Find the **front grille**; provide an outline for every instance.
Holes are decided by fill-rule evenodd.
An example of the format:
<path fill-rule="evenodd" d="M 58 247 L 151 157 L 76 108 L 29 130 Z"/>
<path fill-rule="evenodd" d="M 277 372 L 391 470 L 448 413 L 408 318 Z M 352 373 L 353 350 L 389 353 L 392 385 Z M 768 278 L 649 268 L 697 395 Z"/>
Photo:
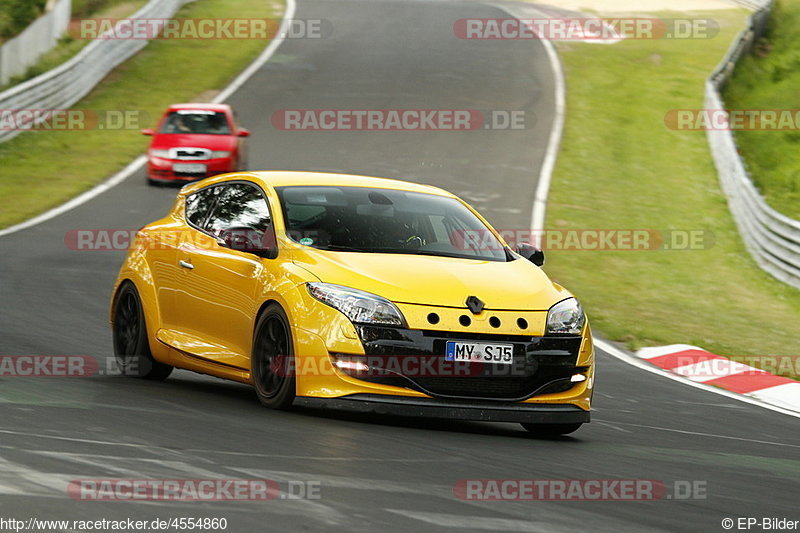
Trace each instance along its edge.
<path fill-rule="evenodd" d="M 517 398 L 526 395 L 527 391 L 523 380 L 516 378 L 448 378 L 424 378 L 417 380 L 420 386 L 437 394 L 457 396 L 473 396 L 505 398 Z"/>
<path fill-rule="evenodd" d="M 206 160 L 211 158 L 211 150 L 204 148 L 196 148 L 183 147 L 172 149 L 171 159 L 186 160 Z"/>
<path fill-rule="evenodd" d="M 575 385 L 569 381 L 572 375 L 588 369 L 576 367 L 582 338 L 578 336 L 539 337 L 483 334 L 467 334 L 359 325 L 357 329 L 365 349 L 366 361 L 372 370 L 365 374 L 352 374 L 356 378 L 370 382 L 408 388 L 443 398 L 519 400 L 540 394 L 562 392 Z M 375 365 L 382 364 L 382 358 L 396 358 L 395 363 L 409 357 L 444 359 L 446 344 L 450 340 L 471 340 L 489 342 L 513 343 L 513 365 L 475 364 L 480 367 L 474 372 L 446 375 L 407 375 L 395 370 L 415 365 L 393 364 L 395 371 L 385 373 L 375 372 Z"/>

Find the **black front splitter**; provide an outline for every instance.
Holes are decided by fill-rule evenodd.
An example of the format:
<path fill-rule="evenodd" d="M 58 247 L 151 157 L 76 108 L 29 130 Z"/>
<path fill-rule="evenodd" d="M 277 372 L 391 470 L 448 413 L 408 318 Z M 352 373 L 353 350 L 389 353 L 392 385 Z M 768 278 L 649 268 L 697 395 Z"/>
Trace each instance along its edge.
<path fill-rule="evenodd" d="M 344 397 L 334 398 L 297 397 L 293 405 L 318 409 L 327 409 L 408 417 L 431 418 L 472 421 L 554 424 L 590 423 L 590 412 L 569 404 L 535 404 L 488 402 L 458 402 L 446 401 L 430 398 L 421 398 L 368 394 L 356 394 Z"/>

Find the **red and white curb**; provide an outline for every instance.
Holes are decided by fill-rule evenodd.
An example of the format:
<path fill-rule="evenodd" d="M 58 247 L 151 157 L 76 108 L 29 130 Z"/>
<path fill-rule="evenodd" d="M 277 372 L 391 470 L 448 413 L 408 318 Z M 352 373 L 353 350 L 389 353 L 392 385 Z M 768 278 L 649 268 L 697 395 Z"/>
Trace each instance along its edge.
<path fill-rule="evenodd" d="M 638 357 L 657 367 L 695 382 L 718 387 L 734 393 L 750 397 L 782 408 L 800 412 L 800 381 L 776 375 L 745 364 L 733 361 L 725 357 L 713 354 L 695 346 L 680 344 L 666 346 L 643 348 L 635 353 Z"/>

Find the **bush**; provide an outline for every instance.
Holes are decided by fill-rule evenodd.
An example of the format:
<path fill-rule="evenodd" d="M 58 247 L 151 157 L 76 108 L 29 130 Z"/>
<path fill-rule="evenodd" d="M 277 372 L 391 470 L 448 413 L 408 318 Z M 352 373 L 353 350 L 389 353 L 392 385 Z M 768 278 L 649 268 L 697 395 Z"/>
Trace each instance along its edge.
<path fill-rule="evenodd" d="M 47 0 L 7 0 L 0 9 L 0 38 L 10 38 L 22 31 L 43 12 Z"/>
<path fill-rule="evenodd" d="M 796 90 L 800 82 L 800 36 L 796 30 L 800 20 L 800 3 L 788 0 L 777 0 L 769 20 L 766 34 L 753 54 L 744 57 L 735 70 L 732 78 L 725 88 L 723 97 L 729 109 L 780 109 L 789 110 L 800 109 L 800 91 Z M 800 219 L 800 158 L 798 154 L 800 132 L 796 130 L 780 131 L 736 131 L 736 141 L 754 182 L 771 206 L 791 218 Z"/>

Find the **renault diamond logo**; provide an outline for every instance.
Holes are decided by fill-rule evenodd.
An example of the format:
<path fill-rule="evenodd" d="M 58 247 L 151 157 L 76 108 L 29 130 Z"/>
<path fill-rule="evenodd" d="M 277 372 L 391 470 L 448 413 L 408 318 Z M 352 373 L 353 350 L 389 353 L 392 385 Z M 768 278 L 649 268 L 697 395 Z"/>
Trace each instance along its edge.
<path fill-rule="evenodd" d="M 466 304 L 469 310 L 475 315 L 479 314 L 483 310 L 485 305 L 484 302 L 475 296 L 469 296 L 466 300 Z"/>

